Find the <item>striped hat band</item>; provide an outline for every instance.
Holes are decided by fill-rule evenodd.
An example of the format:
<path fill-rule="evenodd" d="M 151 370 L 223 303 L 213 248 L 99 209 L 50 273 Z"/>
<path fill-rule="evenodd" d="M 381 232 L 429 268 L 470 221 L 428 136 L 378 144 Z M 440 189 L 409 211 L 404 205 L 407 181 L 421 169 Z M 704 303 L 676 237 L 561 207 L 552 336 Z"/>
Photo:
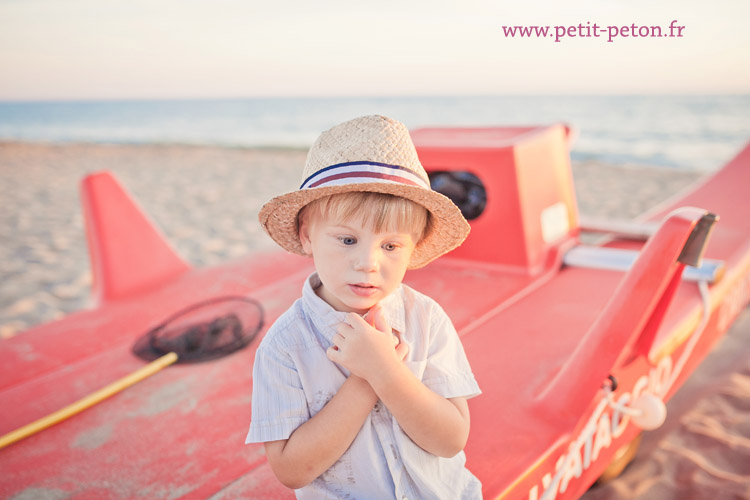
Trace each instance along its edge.
<path fill-rule="evenodd" d="M 307 189 L 325 186 L 331 186 L 343 184 L 354 184 L 374 182 L 397 183 L 418 186 L 423 188 L 430 189 L 429 184 L 420 176 L 411 170 L 401 166 L 369 161 L 354 161 L 329 166 L 319 170 L 304 180 L 299 189 Z"/>

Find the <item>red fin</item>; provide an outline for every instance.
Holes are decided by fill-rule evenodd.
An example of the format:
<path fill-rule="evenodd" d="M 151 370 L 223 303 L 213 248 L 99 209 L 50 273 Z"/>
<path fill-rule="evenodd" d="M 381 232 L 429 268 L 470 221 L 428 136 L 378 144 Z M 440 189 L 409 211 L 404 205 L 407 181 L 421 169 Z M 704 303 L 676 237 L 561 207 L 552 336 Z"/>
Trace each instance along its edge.
<path fill-rule="evenodd" d="M 89 253 L 92 271 L 92 296 L 99 302 L 115 299 L 151 289 L 190 269 L 189 265 L 177 254 L 162 234 L 148 218 L 111 173 L 105 171 L 90 174 L 83 179 L 81 187 Z"/>
<path fill-rule="evenodd" d="M 684 266 L 684 255 L 690 254 L 699 259 L 711 226 L 717 217 L 701 209 L 684 207 L 670 213 L 664 220 L 657 231 L 648 241 L 599 316 L 568 359 L 538 397 L 537 401 L 547 408 L 564 409 L 572 414 L 580 414 L 590 403 L 603 382 L 615 367 L 619 367 L 635 354 L 647 355 L 658 327 L 673 297 Z"/>

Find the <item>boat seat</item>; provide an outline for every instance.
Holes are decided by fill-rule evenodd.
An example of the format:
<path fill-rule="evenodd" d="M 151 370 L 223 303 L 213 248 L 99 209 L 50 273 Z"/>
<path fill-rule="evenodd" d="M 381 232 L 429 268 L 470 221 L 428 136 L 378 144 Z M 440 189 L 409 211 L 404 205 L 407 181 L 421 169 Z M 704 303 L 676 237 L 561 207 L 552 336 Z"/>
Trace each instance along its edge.
<path fill-rule="evenodd" d="M 587 245 L 577 245 L 566 252 L 563 258 L 563 264 L 568 266 L 607 270 L 624 271 L 629 270 L 640 252 L 635 250 Z M 710 284 L 718 282 L 724 274 L 725 266 L 724 261 L 712 259 L 703 259 L 698 267 L 686 265 L 681 279 L 689 281 L 704 281 Z"/>
<path fill-rule="evenodd" d="M 579 216 L 579 227 L 582 232 L 604 233 L 626 239 L 645 241 L 657 231 L 659 223 L 655 221 L 643 221 L 621 220 L 606 219 L 593 217 Z"/>

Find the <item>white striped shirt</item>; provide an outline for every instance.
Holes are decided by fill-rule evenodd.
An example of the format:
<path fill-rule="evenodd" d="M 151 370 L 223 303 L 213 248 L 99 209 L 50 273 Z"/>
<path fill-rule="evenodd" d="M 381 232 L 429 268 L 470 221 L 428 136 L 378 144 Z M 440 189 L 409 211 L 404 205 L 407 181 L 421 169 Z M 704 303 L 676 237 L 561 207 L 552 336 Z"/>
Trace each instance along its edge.
<path fill-rule="evenodd" d="M 325 354 L 337 327 L 347 313 L 337 311 L 316 295 L 314 289 L 321 284 L 314 272 L 303 285 L 303 295 L 272 325 L 257 351 L 253 375 L 252 420 L 246 443 L 263 442 L 287 439 L 297 427 L 320 411 L 339 389 L 348 375 L 347 371 L 329 360 Z M 465 467 L 465 456 L 463 451 L 451 458 L 438 457 L 421 449 L 403 431 L 385 406 L 378 402 L 347 451 L 331 468 L 308 485 L 295 491 L 298 499 L 326 499 L 335 498 L 358 499 L 481 499 L 481 484 Z M 455 329 L 444 311 L 434 300 L 403 284 L 381 302 L 388 324 L 401 333 L 402 341 L 410 345 L 405 363 L 428 388 L 444 397 L 471 397 L 481 394 Z"/>

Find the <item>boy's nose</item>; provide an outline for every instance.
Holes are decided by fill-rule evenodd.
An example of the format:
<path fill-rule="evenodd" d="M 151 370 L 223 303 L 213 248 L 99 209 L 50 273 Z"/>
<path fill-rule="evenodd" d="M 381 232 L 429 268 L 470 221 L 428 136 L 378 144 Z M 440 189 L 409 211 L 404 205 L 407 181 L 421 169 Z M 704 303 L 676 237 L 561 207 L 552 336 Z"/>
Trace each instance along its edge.
<path fill-rule="evenodd" d="M 379 262 L 378 259 L 378 249 L 367 249 L 363 248 L 358 254 L 356 258 L 355 265 L 355 270 L 362 271 L 372 272 L 377 270 Z"/>

